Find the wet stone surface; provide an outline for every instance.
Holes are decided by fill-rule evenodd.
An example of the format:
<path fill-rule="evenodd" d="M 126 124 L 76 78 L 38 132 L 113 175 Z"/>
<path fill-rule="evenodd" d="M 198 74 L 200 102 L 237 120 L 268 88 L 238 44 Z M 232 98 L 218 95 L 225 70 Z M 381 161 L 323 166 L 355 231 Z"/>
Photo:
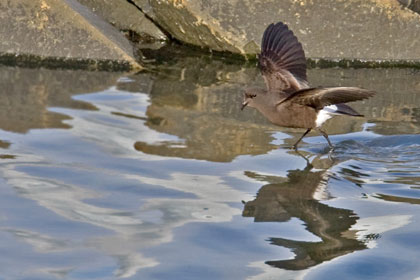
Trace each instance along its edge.
<path fill-rule="evenodd" d="M 420 152 L 420 72 L 408 69 L 310 69 L 308 75 L 312 85 L 362 86 L 379 92 L 373 99 L 351 105 L 367 118 L 334 118 L 324 126 L 337 150 L 329 156 L 325 139 L 317 134 L 310 134 L 303 142 L 299 154 L 289 148 L 303 131 L 274 127 L 252 109 L 240 110 L 243 86 L 251 84 L 262 85 L 262 79 L 253 65 L 239 65 L 223 59 L 182 55 L 168 62 L 149 65 L 149 70 L 135 74 L 0 67 L 1 100 L 0 143 L 0 268 L 5 279 L 116 279 L 297 279 L 415 279 L 420 273 L 417 262 L 419 256 Z"/>

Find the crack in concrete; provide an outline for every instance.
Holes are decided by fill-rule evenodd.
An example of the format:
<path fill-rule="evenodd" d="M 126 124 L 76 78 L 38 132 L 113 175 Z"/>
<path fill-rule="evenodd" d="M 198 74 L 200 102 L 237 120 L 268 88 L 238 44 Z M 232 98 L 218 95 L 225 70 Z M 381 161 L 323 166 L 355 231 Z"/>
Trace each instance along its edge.
<path fill-rule="evenodd" d="M 128 3 L 133 5 L 135 7 L 150 21 L 166 36 L 169 40 L 178 42 L 180 41 L 175 38 L 164 28 L 158 22 L 145 12 L 144 12 L 142 8 L 137 5 L 133 0 L 127 0 Z"/>

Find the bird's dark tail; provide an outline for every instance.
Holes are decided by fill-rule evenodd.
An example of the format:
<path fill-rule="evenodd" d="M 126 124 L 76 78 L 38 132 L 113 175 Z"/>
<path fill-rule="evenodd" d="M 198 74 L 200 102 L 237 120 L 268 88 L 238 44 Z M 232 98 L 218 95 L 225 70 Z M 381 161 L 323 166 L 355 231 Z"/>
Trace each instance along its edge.
<path fill-rule="evenodd" d="M 364 117 L 364 115 L 360 114 L 352 108 L 349 106 L 343 103 L 339 104 L 335 104 L 336 107 L 337 105 L 337 109 L 334 113 L 338 114 L 354 116 L 359 117 Z"/>

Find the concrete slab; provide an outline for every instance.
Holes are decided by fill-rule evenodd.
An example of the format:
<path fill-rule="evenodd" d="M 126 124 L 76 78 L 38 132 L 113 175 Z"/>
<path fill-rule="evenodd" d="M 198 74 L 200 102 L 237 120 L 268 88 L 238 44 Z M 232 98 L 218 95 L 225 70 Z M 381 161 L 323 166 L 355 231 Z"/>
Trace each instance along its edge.
<path fill-rule="evenodd" d="M 325 0 L 288 0 L 284 1 L 248 0 L 241 1 L 233 0 L 218 0 L 212 1 L 196 0 L 171 1 L 167 0 L 150 0 L 156 20 L 169 32 L 176 38 L 187 43 L 208 48 L 219 51 L 227 51 L 246 55 L 259 53 L 261 37 L 267 25 L 273 22 L 282 21 L 288 24 L 302 43 L 308 58 L 336 60 L 345 59 L 350 60 L 387 61 L 391 60 L 420 61 L 420 15 L 405 7 L 395 0 L 339 0 L 335 1 Z"/>
<path fill-rule="evenodd" d="M 86 7 L 74 0 L 11 0 L 0 2 L 0 62 L 11 64 L 37 66 L 50 65 L 64 67 L 98 69 L 140 69 L 141 67 L 135 60 L 132 47 L 127 39 L 114 27 L 93 13 Z"/>

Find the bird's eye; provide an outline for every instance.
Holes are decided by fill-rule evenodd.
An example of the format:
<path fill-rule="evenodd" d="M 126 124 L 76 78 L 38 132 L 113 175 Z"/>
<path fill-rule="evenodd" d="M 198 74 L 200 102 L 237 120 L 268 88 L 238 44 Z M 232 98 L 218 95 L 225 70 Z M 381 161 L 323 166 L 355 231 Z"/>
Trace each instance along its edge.
<path fill-rule="evenodd" d="M 252 98 L 256 97 L 256 94 L 246 94 L 247 99 L 248 98 Z"/>

